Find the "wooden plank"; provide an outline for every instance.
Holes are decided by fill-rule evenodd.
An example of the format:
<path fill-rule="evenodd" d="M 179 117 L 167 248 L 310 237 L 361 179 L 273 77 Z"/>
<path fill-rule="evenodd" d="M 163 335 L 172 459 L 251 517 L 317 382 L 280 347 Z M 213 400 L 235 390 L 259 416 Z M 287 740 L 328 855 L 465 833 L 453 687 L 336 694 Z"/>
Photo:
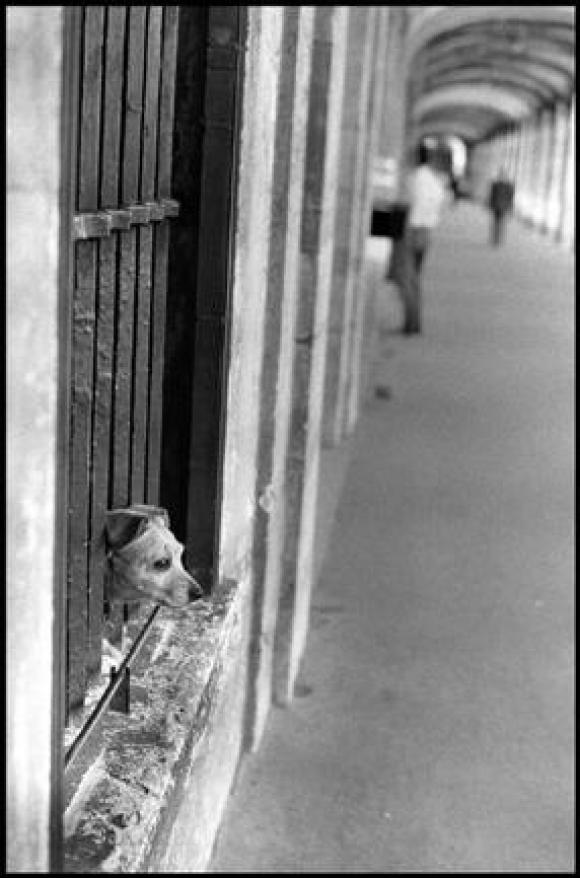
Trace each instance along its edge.
<path fill-rule="evenodd" d="M 134 335 L 134 361 L 132 419 L 130 503 L 145 503 L 147 439 L 150 327 L 150 311 L 153 229 L 149 226 L 138 228 L 138 251 L 135 330 Z"/>
<path fill-rule="evenodd" d="M 146 72 L 143 130 L 141 172 L 141 202 L 147 202 L 155 198 L 156 186 L 158 123 L 159 113 L 160 72 L 162 41 L 162 25 L 163 21 L 162 6 L 150 6 L 149 10 L 147 34 Z"/>
<path fill-rule="evenodd" d="M 89 675 L 100 671 L 104 596 L 103 591 L 104 533 L 105 513 L 110 503 L 109 490 L 111 454 L 111 431 L 114 343 L 114 322 L 117 276 L 117 234 L 99 241 L 98 251 L 99 267 L 98 309 L 97 313 L 95 379 L 93 408 L 92 455 L 91 541 L 89 560 L 89 630 L 87 663 Z M 120 176 L 121 124 L 121 109 L 124 73 L 124 53 L 126 9 L 109 5 L 106 9 L 105 50 L 105 70 L 100 187 L 100 207 L 113 208 L 118 206 Z"/>
<path fill-rule="evenodd" d="M 136 259 L 136 230 L 132 229 L 121 235 L 119 245 L 120 254 L 115 323 L 114 398 L 113 429 L 113 452 L 111 486 L 111 501 L 113 507 L 123 507 L 128 505 L 129 499 L 130 446 L 133 332 Z"/>
<path fill-rule="evenodd" d="M 80 212 L 98 209 L 99 187 L 99 161 L 102 55 L 102 40 L 104 21 L 104 6 L 86 6 L 84 14 L 83 67 L 82 80 L 81 119 L 78 187 L 78 208 Z"/>
<path fill-rule="evenodd" d="M 71 469 L 69 483 L 69 549 L 67 643 L 68 692 L 67 699 L 69 708 L 82 704 L 86 685 L 86 669 L 85 664 L 88 642 L 88 548 L 90 540 L 90 499 L 91 439 L 96 286 L 97 280 L 97 245 L 95 241 L 79 241 L 76 246 L 75 287 L 73 295 L 73 358 L 71 436 Z M 101 49 L 104 7 L 86 7 L 84 11 L 81 114 L 79 130 L 79 158 L 77 192 L 78 210 L 94 210 L 98 207 L 100 102 L 101 88 Z"/>
<path fill-rule="evenodd" d="M 165 347 L 168 254 L 170 228 L 169 223 L 167 219 L 154 229 L 154 276 L 151 312 L 151 363 L 149 389 L 149 426 L 147 464 L 147 502 L 154 504 L 159 503 L 163 406 L 163 382 Z M 156 199 L 171 197 L 171 173 L 174 120 L 174 105 L 179 7 L 167 5 L 164 9 L 159 108 L 158 151 L 156 193 Z"/>
<path fill-rule="evenodd" d="M 134 351 L 134 368 L 132 434 L 131 502 L 145 502 L 146 482 L 148 401 L 150 360 L 150 335 L 153 244 L 153 227 L 149 225 L 140 227 L 138 231 L 138 273 Z M 161 42 L 162 10 L 159 6 L 148 7 L 143 129 L 140 182 L 140 200 L 145 203 L 155 198 L 155 183 L 157 156 L 157 126 L 159 110 L 159 85 Z"/>
<path fill-rule="evenodd" d="M 174 123 L 175 84 L 179 11 L 179 6 L 168 6 L 164 8 L 162 64 L 161 71 L 159 129 L 158 154 L 157 199 L 171 197 L 171 178 Z"/>
<path fill-rule="evenodd" d="M 67 580 L 67 701 L 69 710 L 83 703 L 86 680 L 85 666 L 88 632 L 87 580 L 88 570 L 90 446 L 92 391 L 92 366 L 94 335 L 94 312 L 92 307 L 95 285 L 94 242 L 80 242 L 76 245 L 75 264 L 75 285 L 73 294 L 72 369 L 72 405 L 70 435 L 69 512 L 69 560 Z"/>
<path fill-rule="evenodd" d="M 154 229 L 154 267 L 153 290 L 151 308 L 151 363 L 148 392 L 149 400 L 149 414 L 147 456 L 147 474 L 146 503 L 159 504 L 159 500 L 163 411 L 163 380 L 165 349 L 165 319 L 168 261 L 169 233 L 169 222 L 166 220 Z"/>
<path fill-rule="evenodd" d="M 129 503 L 131 440 L 131 406 L 132 384 L 135 284 L 137 265 L 137 232 L 134 227 L 120 234 L 119 274 L 117 299 L 114 386 L 113 450 L 113 469 L 111 483 L 111 497 L 113 506 L 125 506 Z M 139 190 L 139 168 L 140 160 L 146 8 L 141 6 L 129 8 L 128 41 L 125 74 L 126 84 L 123 107 L 122 128 L 122 174 L 121 187 L 123 204 L 127 205 L 137 201 Z"/>
<path fill-rule="evenodd" d="M 129 37 L 126 74 L 126 90 L 124 110 L 123 173 L 122 186 L 122 199 L 124 204 L 130 204 L 138 199 L 139 187 L 139 174 L 141 143 L 141 132 L 143 109 L 143 88 L 146 17 L 146 6 L 134 6 L 129 9 Z"/>
<path fill-rule="evenodd" d="M 124 54 L 127 11 L 124 6 L 107 6 L 105 76 L 105 89 L 103 115 L 103 128 L 100 189 L 100 208 L 116 208 L 119 204 L 122 108 L 122 99 L 124 79 Z"/>

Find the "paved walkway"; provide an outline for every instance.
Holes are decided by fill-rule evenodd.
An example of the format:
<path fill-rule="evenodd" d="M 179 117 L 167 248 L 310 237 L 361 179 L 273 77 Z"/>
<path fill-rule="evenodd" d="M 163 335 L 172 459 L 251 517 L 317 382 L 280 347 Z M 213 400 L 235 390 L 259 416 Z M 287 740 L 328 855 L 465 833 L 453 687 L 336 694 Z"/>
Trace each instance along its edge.
<path fill-rule="evenodd" d="M 211 871 L 252 872 L 573 872 L 573 501 L 574 456 L 573 443 L 573 258 L 525 228 L 512 223 L 504 249 L 487 247 L 487 219 L 477 207 L 461 204 L 449 215 L 438 234 L 426 266 L 424 335 L 391 338 L 379 378 L 393 387 L 392 399 L 375 399 L 362 416 L 320 584 L 314 594 L 311 627 L 295 703 L 290 710 L 273 708 L 260 752 L 245 760 L 218 839 Z"/>

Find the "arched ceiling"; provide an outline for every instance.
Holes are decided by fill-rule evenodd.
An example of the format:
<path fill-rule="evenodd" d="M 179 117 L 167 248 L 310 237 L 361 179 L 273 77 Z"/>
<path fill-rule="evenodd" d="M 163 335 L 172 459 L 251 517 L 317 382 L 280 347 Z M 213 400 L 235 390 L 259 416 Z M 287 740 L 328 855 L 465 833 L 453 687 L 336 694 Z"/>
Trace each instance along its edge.
<path fill-rule="evenodd" d="M 409 23 L 405 60 L 412 127 L 415 138 L 428 134 L 455 134 L 468 141 L 480 140 L 499 128 L 533 113 L 538 108 L 568 99 L 575 90 L 575 6 L 431 6 L 427 7 L 406 7 Z"/>

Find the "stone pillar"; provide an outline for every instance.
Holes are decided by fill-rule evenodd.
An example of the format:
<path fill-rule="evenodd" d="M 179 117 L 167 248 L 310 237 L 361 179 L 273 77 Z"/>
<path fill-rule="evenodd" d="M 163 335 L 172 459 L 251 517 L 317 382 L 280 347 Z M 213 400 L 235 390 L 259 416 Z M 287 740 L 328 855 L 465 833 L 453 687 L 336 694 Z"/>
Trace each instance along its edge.
<path fill-rule="evenodd" d="M 291 701 L 308 628 L 313 569 L 313 558 L 320 450 L 322 431 L 322 410 L 334 233 L 335 209 L 346 52 L 346 35 L 350 7 L 327 6 L 315 8 L 315 30 L 311 76 L 300 249 L 300 287 L 296 328 L 293 378 L 294 382 L 287 469 L 286 533 L 274 657 L 274 695 L 279 704 Z"/>
<path fill-rule="evenodd" d="M 575 96 L 572 96 L 568 119 L 566 153 L 564 163 L 562 197 L 561 195 L 562 211 L 559 239 L 565 246 L 573 248 L 575 244 Z"/>
<path fill-rule="evenodd" d="M 538 158 L 537 173 L 535 177 L 534 210 L 534 221 L 537 228 L 544 231 L 546 227 L 547 203 L 550 176 L 553 158 L 553 114 L 551 109 L 547 108 L 541 111 L 539 119 L 538 132 Z"/>
<path fill-rule="evenodd" d="M 524 217 L 529 223 L 533 223 L 534 199 L 534 176 L 536 172 L 537 162 L 537 145 L 536 118 L 533 116 L 527 120 L 526 137 L 526 161 L 524 181 Z"/>
<path fill-rule="evenodd" d="M 503 137 L 504 146 L 503 151 L 503 166 L 505 169 L 508 176 L 511 180 L 510 170 L 511 156 L 511 130 L 509 127 L 505 129 Z"/>
<path fill-rule="evenodd" d="M 295 325 L 299 290 L 298 281 L 300 236 L 309 87 L 313 38 L 314 6 L 284 7 L 284 24 L 281 53 L 285 63 L 281 64 L 274 162 L 269 267 L 260 404 L 260 432 L 258 452 L 257 501 L 254 529 L 254 588 L 248 690 L 247 748 L 257 749 L 263 733 L 272 695 L 272 663 L 278 604 L 285 522 L 285 469 L 292 395 L 292 375 Z"/>
<path fill-rule="evenodd" d="M 494 137 L 493 142 L 493 155 L 492 176 L 495 177 L 497 173 L 502 167 L 505 161 L 504 140 L 503 131 Z"/>
<path fill-rule="evenodd" d="M 509 172 L 511 179 L 515 182 L 517 173 L 519 150 L 519 141 L 520 129 L 516 126 L 512 126 L 510 133 L 510 143 L 509 166 Z"/>
<path fill-rule="evenodd" d="M 519 122 L 515 130 L 516 144 L 514 179 L 515 186 L 514 209 L 516 214 L 520 213 L 521 194 L 523 175 L 524 149 L 524 127 L 523 122 Z"/>
<path fill-rule="evenodd" d="M 58 566 L 56 508 L 63 486 L 57 484 L 57 432 L 63 414 L 58 412 L 60 304 L 59 289 L 62 82 L 63 46 L 63 7 L 15 6 L 7 11 L 7 313 L 7 485 L 6 508 L 7 546 L 6 590 L 7 646 L 7 752 L 6 827 L 8 872 L 51 872 L 51 799 L 54 806 L 54 832 L 61 818 L 58 800 L 60 736 L 58 706 L 62 696 L 56 680 L 61 659 L 55 646 L 63 623 L 55 599 L 55 571 Z M 58 589 L 66 587 L 59 576 Z"/>
<path fill-rule="evenodd" d="M 260 428 L 258 403 L 262 371 L 263 342 L 269 267 L 269 237 L 272 205 L 278 87 L 281 64 L 280 50 L 284 17 L 281 7 L 253 6 L 248 8 L 247 41 L 244 64 L 242 110 L 236 203 L 235 253 L 230 311 L 230 327 L 227 402 L 220 530 L 220 577 L 249 581 L 249 563 L 253 550 L 252 530 L 247 524 L 255 513 L 257 468 L 256 451 Z"/>
<path fill-rule="evenodd" d="M 489 187 L 494 171 L 494 144 L 492 140 L 487 140 L 477 145 L 473 155 L 472 174 L 473 190 L 476 199 L 485 204 L 488 195 Z"/>
<path fill-rule="evenodd" d="M 352 433 L 358 418 L 366 371 L 367 355 L 371 351 L 365 349 L 365 339 L 367 304 L 367 286 L 363 268 L 363 262 L 366 240 L 368 236 L 372 203 L 372 183 L 370 173 L 377 152 L 383 119 L 382 110 L 384 103 L 385 74 L 382 64 L 388 39 L 389 9 L 383 9 L 376 29 L 373 55 L 374 79 L 372 88 L 369 94 L 367 147 L 364 163 L 367 171 L 356 248 L 354 252 L 355 303 L 351 350 L 351 364 L 348 370 L 348 390 L 346 416 L 344 431 L 347 435 Z"/>
<path fill-rule="evenodd" d="M 343 437 L 344 408 L 346 403 L 347 373 L 350 356 L 352 317 L 356 279 L 357 247 L 360 237 L 360 230 L 364 185 L 368 169 L 366 152 L 368 95 L 371 79 L 372 52 L 376 13 L 375 7 L 356 7 L 351 10 L 349 28 L 346 76 L 342 123 L 340 169 L 337 182 L 338 188 L 335 233 L 335 246 L 332 278 L 324 404 L 324 440 L 327 445 L 337 445 Z"/>
<path fill-rule="evenodd" d="M 520 216 L 527 221 L 531 221 L 533 204 L 532 197 L 535 137 L 534 130 L 534 118 L 530 117 L 524 120 L 522 129 L 520 174 L 516 191 L 516 208 Z"/>
<path fill-rule="evenodd" d="M 553 118 L 553 146 L 545 216 L 545 224 L 547 232 L 554 238 L 558 235 L 561 221 L 562 209 L 561 198 L 567 140 L 567 133 L 568 113 L 567 108 L 562 102 L 558 102 L 555 107 Z"/>
<path fill-rule="evenodd" d="M 544 172 L 543 163 L 543 149 L 542 122 L 541 112 L 535 115 L 532 120 L 531 133 L 531 149 L 528 184 L 529 194 L 529 219 L 532 225 L 537 229 L 541 213 L 539 199 L 540 181 Z"/>
<path fill-rule="evenodd" d="M 406 93 L 405 58 L 409 12 L 402 6 L 380 7 L 386 15 L 381 21 L 386 25 L 388 13 L 388 29 L 385 33 L 382 59 L 376 59 L 383 71 L 383 92 L 381 118 L 381 125 L 378 136 L 377 152 L 383 158 L 391 160 L 396 177 L 395 184 L 398 188 L 403 179 L 405 156 Z"/>
<path fill-rule="evenodd" d="M 499 135 L 497 139 L 498 141 L 498 154 L 497 158 L 498 162 L 498 167 L 503 168 L 507 171 L 508 159 L 508 150 L 507 131 L 504 129 Z"/>

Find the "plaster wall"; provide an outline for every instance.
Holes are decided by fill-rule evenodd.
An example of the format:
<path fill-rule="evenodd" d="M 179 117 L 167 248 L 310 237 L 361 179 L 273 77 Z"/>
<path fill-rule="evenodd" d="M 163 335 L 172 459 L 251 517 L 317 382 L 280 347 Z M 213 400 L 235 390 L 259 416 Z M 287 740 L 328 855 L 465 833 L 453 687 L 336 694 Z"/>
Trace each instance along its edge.
<path fill-rule="evenodd" d="M 7 548 L 6 586 L 7 638 L 7 869 L 13 872 L 45 872 L 49 870 L 49 817 L 51 790 L 51 726 L 53 710 L 53 579 L 55 564 L 55 514 L 58 297 L 61 74 L 62 56 L 62 7 L 20 7 L 7 9 L 7 225 L 7 299 L 6 322 L 7 344 L 7 491 L 6 502 Z"/>

